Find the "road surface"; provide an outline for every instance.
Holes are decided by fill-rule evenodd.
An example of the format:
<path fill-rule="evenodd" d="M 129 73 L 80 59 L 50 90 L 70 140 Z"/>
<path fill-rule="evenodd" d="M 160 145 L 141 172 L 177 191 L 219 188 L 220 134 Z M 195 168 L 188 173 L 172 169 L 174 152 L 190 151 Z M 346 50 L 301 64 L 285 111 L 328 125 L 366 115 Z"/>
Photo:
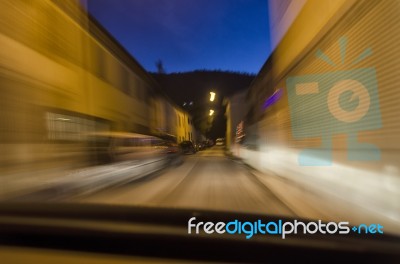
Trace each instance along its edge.
<path fill-rule="evenodd" d="M 120 186 L 98 192 L 85 197 L 72 200 L 76 202 L 81 202 L 126 205 L 153 206 L 216 210 L 249 212 L 290 216 L 295 216 L 294 212 L 287 206 L 264 184 L 255 177 L 245 165 L 226 156 L 222 147 L 213 147 L 213 148 L 198 152 L 193 155 L 185 155 L 183 165 L 169 168 L 155 175 Z"/>
<path fill-rule="evenodd" d="M 348 221 L 353 225 L 378 223 L 384 226 L 386 232 L 393 233 L 400 235 L 400 222 L 388 215 L 382 215 L 368 209 L 368 204 L 362 207 L 349 203 L 345 199 L 316 190 L 289 180 L 284 177 L 272 174 L 265 174 L 249 168 L 240 161 L 224 155 L 224 149 L 220 147 L 215 147 L 190 155 L 185 155 L 183 164 L 170 167 L 159 172 L 118 186 L 108 187 L 99 191 L 82 194 L 71 192 L 65 186 L 61 185 L 57 188 L 49 188 L 39 192 L 33 192 L 21 197 L 17 197 L 9 201 L 33 202 L 37 201 L 79 203 L 96 203 L 100 204 L 195 209 L 202 209 L 220 211 L 228 211 L 293 217 L 299 219 L 321 220 L 326 222 L 335 221 Z M 115 173 L 106 174 L 102 173 L 100 178 L 118 176 L 118 170 L 112 166 L 106 170 L 111 170 Z M 124 166 L 123 172 L 129 174 L 129 167 Z M 76 184 L 82 180 L 75 180 Z"/>

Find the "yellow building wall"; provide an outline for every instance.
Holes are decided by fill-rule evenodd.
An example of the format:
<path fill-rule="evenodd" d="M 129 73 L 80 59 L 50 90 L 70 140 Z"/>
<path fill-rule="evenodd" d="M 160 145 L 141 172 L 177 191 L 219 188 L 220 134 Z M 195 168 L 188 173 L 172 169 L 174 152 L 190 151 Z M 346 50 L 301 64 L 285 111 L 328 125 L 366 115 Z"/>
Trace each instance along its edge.
<path fill-rule="evenodd" d="M 318 36 L 323 36 L 329 28 L 329 24 L 334 25 L 342 15 L 344 13 L 354 4 L 354 0 L 309 0 L 305 3 L 297 17 L 277 47 L 273 54 L 274 59 L 274 76 L 278 78 L 285 74 L 291 66 L 298 62 L 311 45 L 312 45 L 318 40 Z"/>
<path fill-rule="evenodd" d="M 400 189 L 400 123 L 397 115 L 400 111 L 400 100 L 398 87 L 400 66 L 398 62 L 400 51 L 400 5 L 395 1 L 318 1 L 308 0 L 291 27 L 257 77 L 256 81 L 251 88 L 252 107 L 257 113 L 256 122 L 259 150 L 242 149 L 242 154 L 249 163 L 258 169 L 275 173 L 306 185 L 311 188 L 330 193 L 357 205 L 369 205 L 369 211 L 386 216 L 391 215 L 398 220 Z M 309 128 L 318 127 L 327 128 L 325 133 L 331 136 L 333 147 L 328 147 L 332 154 L 332 164 L 306 165 L 300 163 L 301 154 L 304 149 L 321 147 L 322 134 L 309 136 L 305 133 L 302 138 L 295 137 L 293 130 L 298 126 L 308 126 L 305 121 L 293 124 L 290 108 L 302 110 L 308 98 L 298 100 L 295 104 L 289 105 L 288 88 L 288 78 L 309 75 L 327 80 L 339 78 L 338 72 L 351 73 L 363 69 L 373 70 L 373 74 L 364 74 L 360 80 L 367 86 L 376 81 L 376 93 L 379 100 L 370 102 L 378 106 L 380 113 L 367 116 L 368 124 L 375 127 L 368 129 L 349 125 L 341 132 L 331 133 L 329 124 L 322 118 L 324 109 L 328 102 L 326 98 L 306 108 L 312 124 Z M 357 142 L 371 144 L 379 150 L 379 157 L 370 160 L 361 158 L 351 159 L 348 154 L 350 150 L 362 153 L 372 153 L 372 148 L 349 147 L 348 137 L 356 129 Z M 261 108 L 264 101 L 281 88 L 282 96 L 276 103 L 265 109 Z M 330 64 L 316 56 L 319 49 L 335 64 Z M 366 50 L 371 52 L 362 61 L 356 60 Z M 341 46 L 339 41 L 345 39 L 345 51 L 341 53 Z M 320 86 L 319 90 L 332 88 Z M 321 121 L 316 125 L 311 121 Z M 355 74 L 354 79 L 361 77 Z"/>

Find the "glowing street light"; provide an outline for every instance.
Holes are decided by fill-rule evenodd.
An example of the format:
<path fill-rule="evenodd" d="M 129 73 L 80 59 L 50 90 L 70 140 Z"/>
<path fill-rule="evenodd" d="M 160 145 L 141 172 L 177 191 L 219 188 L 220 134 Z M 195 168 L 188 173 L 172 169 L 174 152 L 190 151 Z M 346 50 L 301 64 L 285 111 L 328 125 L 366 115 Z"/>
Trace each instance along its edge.
<path fill-rule="evenodd" d="M 214 101 L 215 97 L 216 94 L 214 92 L 210 92 L 210 101 Z"/>
<path fill-rule="evenodd" d="M 214 112 L 214 110 L 210 109 L 209 116 L 212 116 Z"/>

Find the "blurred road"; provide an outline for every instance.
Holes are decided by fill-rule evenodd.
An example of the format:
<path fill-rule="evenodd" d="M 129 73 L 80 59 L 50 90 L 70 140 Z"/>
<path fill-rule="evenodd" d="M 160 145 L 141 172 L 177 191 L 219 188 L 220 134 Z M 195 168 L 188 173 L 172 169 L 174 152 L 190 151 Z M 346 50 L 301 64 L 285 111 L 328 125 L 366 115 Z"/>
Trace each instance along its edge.
<path fill-rule="evenodd" d="M 302 186 L 277 175 L 261 173 L 248 167 L 238 160 L 225 156 L 223 147 L 214 146 L 213 148 L 198 152 L 193 155 L 185 155 L 183 164 L 176 167 L 171 167 L 159 173 L 130 182 L 121 186 L 109 188 L 84 196 L 67 199 L 68 202 L 98 203 L 102 204 L 147 206 L 212 210 L 257 213 L 271 215 L 291 216 L 297 218 L 320 219 L 324 221 L 348 221 L 353 224 L 372 223 L 379 223 L 384 225 L 387 232 L 399 234 L 400 223 L 389 218 L 375 213 L 368 210 L 368 205 L 362 208 L 337 197 Z"/>
<path fill-rule="evenodd" d="M 327 222 L 332 221 L 348 221 L 353 225 L 377 223 L 384 225 L 386 232 L 399 234 L 400 222 L 389 215 L 378 214 L 374 211 L 369 210 L 367 201 L 362 207 L 351 203 L 344 199 L 317 189 L 310 188 L 297 182 L 289 180 L 281 175 L 267 174 L 254 170 L 243 164 L 240 160 L 225 156 L 223 147 L 215 147 L 199 152 L 193 155 L 185 155 L 183 164 L 171 167 L 141 178 L 135 177 L 135 166 L 120 165 L 100 167 L 98 173 L 90 176 L 96 176 L 92 186 L 95 187 L 105 179 L 117 178 L 123 174 L 132 181 L 115 186 L 108 184 L 89 192 L 83 194 L 71 192 L 67 184 L 62 184 L 57 188 L 49 188 L 11 200 L 24 202 L 41 201 L 47 201 L 75 203 L 94 203 L 116 205 L 128 205 L 211 210 L 220 211 L 229 211 L 272 215 L 289 216 L 297 218 L 320 219 Z M 71 179 L 74 184 L 80 184 L 86 177 Z M 63 177 L 67 180 L 72 177 Z"/>
<path fill-rule="evenodd" d="M 253 212 L 294 216 L 294 212 L 288 207 L 265 185 L 254 176 L 246 166 L 225 156 L 223 147 L 216 147 L 198 152 L 193 155 L 185 155 L 183 164 L 165 170 L 161 173 L 117 187 L 109 189 L 76 199 L 74 201 L 106 204 L 135 205 L 192 208 L 231 211 Z"/>

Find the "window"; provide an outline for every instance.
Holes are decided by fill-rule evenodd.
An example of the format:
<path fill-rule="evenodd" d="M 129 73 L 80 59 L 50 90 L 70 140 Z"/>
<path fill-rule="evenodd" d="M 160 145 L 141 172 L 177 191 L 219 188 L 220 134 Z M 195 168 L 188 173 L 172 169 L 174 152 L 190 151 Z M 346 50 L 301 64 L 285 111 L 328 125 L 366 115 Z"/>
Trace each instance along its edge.
<path fill-rule="evenodd" d="M 85 139 L 85 133 L 96 131 L 96 129 L 108 129 L 108 126 L 99 122 L 92 120 L 88 118 L 71 115 L 61 114 L 57 113 L 47 112 L 46 117 L 48 139 L 52 140 L 75 141 L 80 141 Z"/>

